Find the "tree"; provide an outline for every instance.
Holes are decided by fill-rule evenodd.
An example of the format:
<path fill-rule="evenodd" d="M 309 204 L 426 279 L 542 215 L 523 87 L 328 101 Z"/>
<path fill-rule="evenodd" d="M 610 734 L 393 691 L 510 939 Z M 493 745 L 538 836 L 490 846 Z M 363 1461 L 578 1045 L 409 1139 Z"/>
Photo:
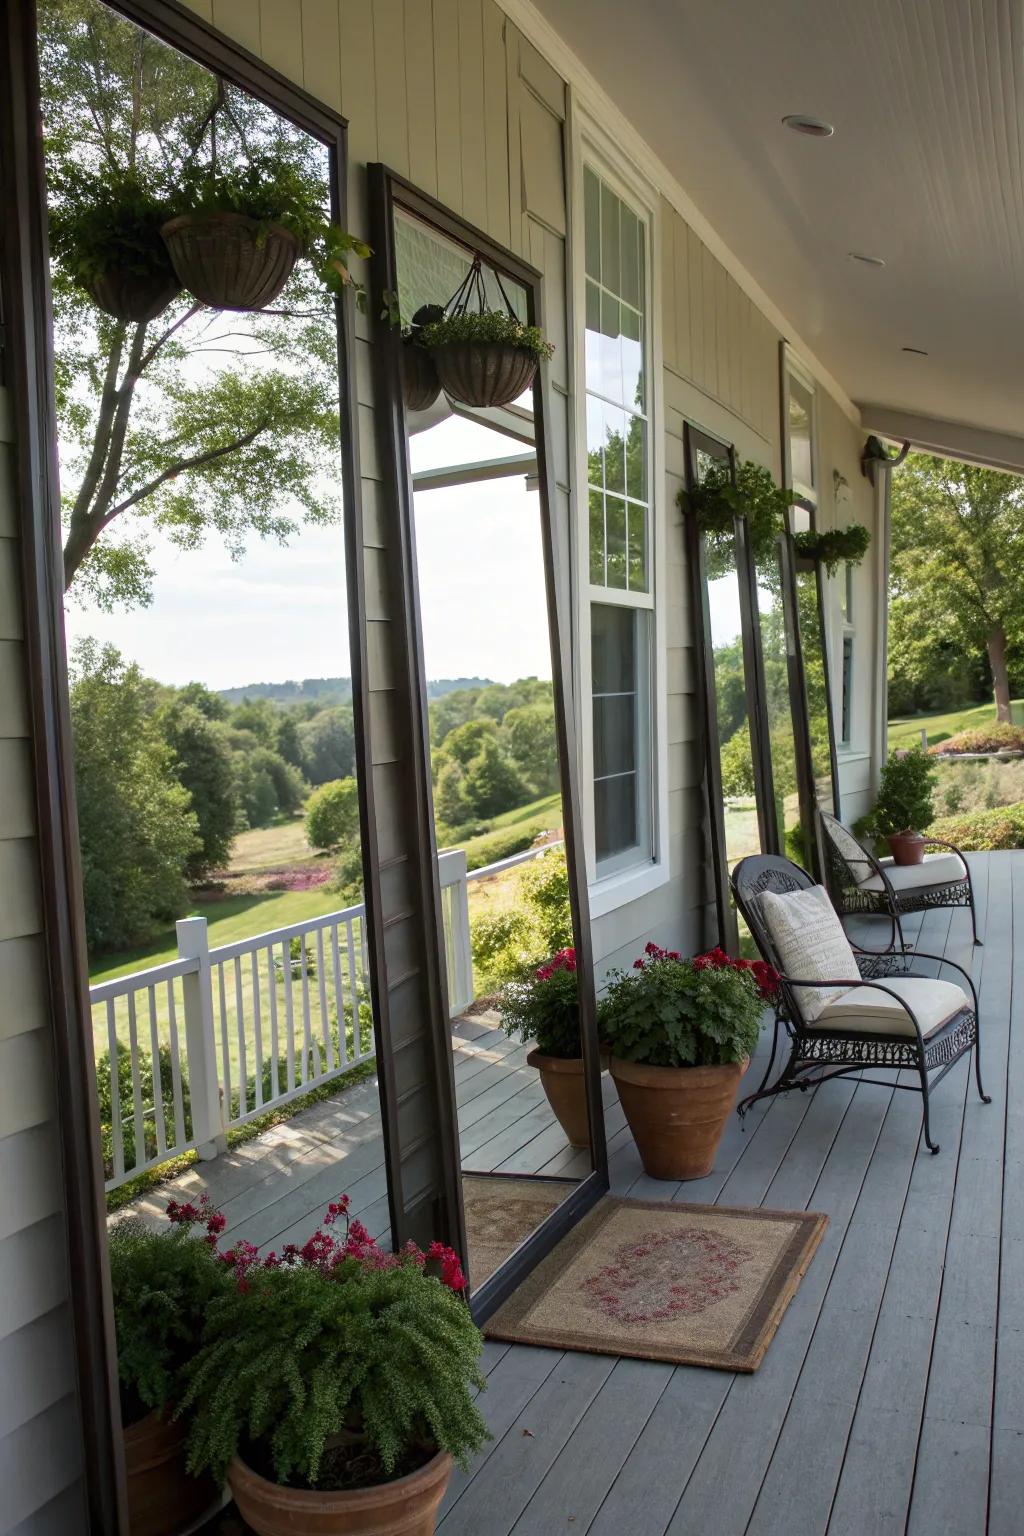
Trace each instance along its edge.
<path fill-rule="evenodd" d="M 556 791 L 560 784 L 558 751 L 553 706 L 550 702 L 525 705 L 512 708 L 505 714 L 502 725 L 502 732 L 509 754 L 523 775 L 540 795 Z"/>
<path fill-rule="evenodd" d="M 299 733 L 299 721 L 294 710 L 281 711 L 276 725 L 275 746 L 278 753 L 288 763 L 301 770 L 303 766 L 302 748 Z"/>
<path fill-rule="evenodd" d="M 210 531 L 220 534 L 232 555 L 240 555 L 250 534 L 284 540 L 296 530 L 296 516 L 321 524 L 339 517 L 335 306 L 304 261 L 299 263 L 275 311 L 252 316 L 222 316 L 181 295 L 153 322 L 134 324 L 115 320 L 96 309 L 58 261 L 53 270 L 56 396 L 62 452 L 65 584 L 105 607 L 146 605 L 151 599 L 150 529 L 158 529 L 182 548 L 199 548 Z M 41 0 L 39 7 L 43 112 L 51 208 L 58 219 L 71 213 L 82 177 L 134 175 L 161 194 L 179 185 L 185 167 L 209 157 L 215 119 L 218 163 L 222 168 L 268 150 L 320 178 L 329 201 L 323 148 L 269 109 L 94 0 Z"/>
<path fill-rule="evenodd" d="M 307 779 L 313 786 L 349 776 L 354 772 L 355 756 L 353 717 L 351 706 L 336 706 L 322 711 L 298 726 L 301 765 Z"/>
<path fill-rule="evenodd" d="M 310 797 L 306 807 L 305 832 L 307 841 L 312 848 L 327 851 L 355 841 L 358 845 L 359 823 L 359 807 L 356 781 L 352 776 L 320 785 Z"/>
<path fill-rule="evenodd" d="M 517 768 L 503 752 L 495 735 L 484 735 L 480 752 L 471 762 L 465 776 L 466 798 L 474 814 L 481 817 L 498 815 L 519 805 L 527 798 L 526 786 Z"/>
<path fill-rule="evenodd" d="M 936 643 L 955 635 L 958 649 L 987 656 L 998 721 L 1010 720 L 1009 663 L 1024 639 L 1024 585 L 1019 578 L 1024 560 L 1024 480 L 1006 473 L 913 453 L 892 479 L 892 552 L 890 597 L 913 608 L 919 644 L 927 637 Z"/>
<path fill-rule="evenodd" d="M 198 825 L 199 846 L 186 863 L 186 875 L 193 882 L 227 864 L 239 818 L 239 807 L 231 752 L 221 728 L 180 694 L 160 710 L 157 718 L 160 731 L 172 754 L 176 776 L 189 793 Z"/>
<path fill-rule="evenodd" d="M 497 726 L 491 718 L 474 718 L 454 728 L 446 737 L 436 759 L 439 770 L 445 761 L 454 761 L 465 770 L 480 753 L 487 740 L 497 745 Z"/>
<path fill-rule="evenodd" d="M 468 820 L 471 814 L 471 808 L 466 796 L 463 770 L 457 761 L 446 761 L 439 771 L 435 796 L 435 811 L 437 819 L 450 828 L 457 827 Z"/>
<path fill-rule="evenodd" d="M 190 807 L 190 794 L 176 778 L 171 750 L 162 738 L 153 706 L 155 687 L 111 647 L 99 648 L 92 642 L 82 642 L 72 658 L 71 712 L 87 938 L 90 951 L 114 951 L 142 942 L 189 909 L 185 870 L 202 848 L 197 817 Z"/>

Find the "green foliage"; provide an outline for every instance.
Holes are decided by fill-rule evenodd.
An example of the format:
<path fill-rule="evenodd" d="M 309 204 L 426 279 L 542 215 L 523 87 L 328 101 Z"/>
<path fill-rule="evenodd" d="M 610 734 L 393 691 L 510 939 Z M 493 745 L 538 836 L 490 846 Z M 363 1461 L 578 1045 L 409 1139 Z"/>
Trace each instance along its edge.
<path fill-rule="evenodd" d="M 463 769 L 456 760 L 447 760 L 439 769 L 434 797 L 435 814 L 439 822 L 451 829 L 457 828 L 471 816 L 471 809 L 466 794 Z"/>
<path fill-rule="evenodd" d="M 526 866 L 520 878 L 520 895 L 533 919 L 535 928 L 547 953 L 554 953 L 567 950 L 573 945 L 573 939 L 568 870 L 565 852 L 562 848 L 553 850 Z"/>
<path fill-rule="evenodd" d="M 471 925 L 471 944 L 474 967 L 482 978 L 484 988 L 493 987 L 522 976 L 537 964 L 537 953 L 529 916 L 521 908 L 513 907 L 477 918 Z"/>
<path fill-rule="evenodd" d="M 202 851 L 198 822 L 187 791 L 175 776 L 174 757 L 160 734 L 154 711 L 155 685 L 143 678 L 138 666 L 126 664 L 116 650 L 86 641 L 78 646 L 72 660 L 71 706 L 76 791 L 88 945 L 92 951 L 111 951 L 144 941 L 188 908 L 185 869 Z"/>
<path fill-rule="evenodd" d="M 430 349 L 461 342 L 495 343 L 514 346 L 533 353 L 540 361 L 548 359 L 554 354 L 554 344 L 546 340 L 537 326 L 527 325 L 506 311 L 488 311 L 481 313 L 467 311 L 447 316 L 422 328 L 421 344 Z"/>
<path fill-rule="evenodd" d="M 479 869 L 526 851 L 532 846 L 536 835 L 532 827 L 522 828 L 498 829 L 492 833 L 475 838 L 472 848 L 467 850 L 467 867 L 471 870 Z"/>
<path fill-rule="evenodd" d="M 939 818 L 933 822 L 928 830 L 931 835 L 954 844 L 963 851 L 986 851 L 1020 849 L 1024 847 L 1024 802 L 1014 805 L 1004 806 L 982 811 Z"/>
<path fill-rule="evenodd" d="M 497 815 L 522 803 L 529 798 L 529 790 L 516 766 L 504 753 L 496 737 L 485 737 L 478 755 L 473 758 L 466 771 L 464 780 L 466 800 L 475 815 L 485 817 Z"/>
<path fill-rule="evenodd" d="M 130 1169 L 154 1157 L 158 1150 L 155 1115 L 145 1117 L 142 1132 L 143 1146 L 137 1146 L 134 1119 L 134 1081 L 132 1071 L 132 1052 L 124 1042 L 117 1040 L 117 1097 L 125 1168 Z M 178 1146 L 172 1110 L 174 1079 L 170 1048 L 163 1044 L 158 1051 L 158 1078 L 155 1082 L 153 1056 L 140 1044 L 136 1054 L 140 1094 L 144 1106 L 158 1106 L 157 1081 L 159 1085 L 159 1104 L 162 1108 L 164 1143 L 171 1150 Z M 110 1067 L 110 1054 L 107 1048 L 96 1059 L 96 1070 L 101 1146 L 105 1180 L 114 1175 L 113 1145 L 113 1084 Z M 183 1060 L 179 1067 L 183 1108 L 183 1127 L 186 1141 L 192 1138 L 190 1089 L 187 1065 Z"/>
<path fill-rule="evenodd" d="M 328 850 L 350 841 L 359 841 L 359 806 L 357 785 L 354 778 L 349 777 L 321 785 L 310 797 L 306 807 L 305 828 L 307 842 L 313 849 Z"/>
<path fill-rule="evenodd" d="M 163 278 L 173 285 L 176 278 L 159 229 L 169 216 L 166 193 L 160 191 L 160 184 L 127 170 L 96 176 L 78 167 L 69 167 L 56 191 L 58 196 L 49 213 L 51 255 L 60 262 L 79 287 L 114 270 L 145 278 Z"/>
<path fill-rule="evenodd" d="M 729 464 L 715 459 L 708 467 L 699 486 L 679 492 L 679 505 L 696 517 L 707 541 L 708 574 L 712 580 L 731 569 L 734 561 L 734 530 L 736 516 L 745 518 L 751 551 L 758 566 L 767 565 L 773 556 L 776 538 L 785 526 L 785 516 L 793 494 L 776 486 L 769 470 L 750 460 L 737 465 L 734 485 Z"/>
<path fill-rule="evenodd" d="M 754 794 L 753 763 L 749 731 L 745 722 L 721 748 L 720 757 L 723 795 L 733 798 L 746 798 Z"/>
<path fill-rule="evenodd" d="M 651 1065 L 674 1067 L 717 1065 L 738 1062 L 754 1054 L 764 1005 L 751 972 L 722 967 L 697 968 L 692 961 L 657 957 L 626 973 L 613 971 L 605 996 L 598 1002 L 598 1034 L 619 1058 Z"/>
<path fill-rule="evenodd" d="M 1024 728 L 1007 723 L 994 722 L 989 725 L 965 730 L 932 743 L 929 748 L 929 754 L 943 756 L 961 753 L 993 753 L 1005 751 L 1024 751 Z"/>
<path fill-rule="evenodd" d="M 512 707 L 505 715 L 502 724 L 502 738 L 510 757 L 532 790 L 534 797 L 557 791 L 560 785 L 559 762 L 553 705 L 548 702 Z"/>
<path fill-rule="evenodd" d="M 487 741 L 497 742 L 497 726 L 494 720 L 482 714 L 456 726 L 448 733 L 438 754 L 437 760 L 439 765 L 447 761 L 453 761 L 466 770 L 483 749 Z"/>
<path fill-rule="evenodd" d="M 834 575 L 840 563 L 860 564 L 865 556 L 870 545 L 870 532 L 864 525 L 853 524 L 844 529 L 810 530 L 798 532 L 793 537 L 798 555 L 818 561 L 825 566 L 829 576 Z"/>
<path fill-rule="evenodd" d="M 310 719 L 298 724 L 300 763 L 306 777 L 313 786 L 352 776 L 355 766 L 355 749 L 352 705 L 338 705 L 321 710 Z"/>
<path fill-rule="evenodd" d="M 564 849 L 555 847 L 540 857 L 520 874 L 514 903 L 510 908 L 476 919 L 471 926 L 471 944 L 475 971 L 483 988 L 494 987 L 529 975 L 553 952 L 569 947 L 573 942 L 571 915 L 568 899 L 568 879 Z"/>
<path fill-rule="evenodd" d="M 112 1226 L 108 1239 L 108 1261 L 113 1296 L 117 1364 L 124 1417 L 130 1422 L 150 1410 L 160 1410 L 177 1403 L 183 1388 L 182 1371 L 195 1351 L 208 1309 L 230 1286 L 231 1278 L 205 1241 L 192 1235 L 187 1226 L 175 1226 L 156 1233 L 139 1218 L 125 1217 Z"/>
<path fill-rule="evenodd" d="M 185 864 L 185 876 L 193 883 L 228 863 L 239 817 L 239 808 L 232 755 L 221 729 L 194 705 L 183 702 L 180 694 L 161 709 L 157 718 L 158 726 L 173 756 L 175 775 L 191 796 L 191 806 L 197 820 L 200 846 Z"/>
<path fill-rule="evenodd" d="M 503 1030 L 510 1036 L 518 1035 L 523 1042 L 535 1041 L 538 1049 L 545 1055 L 566 1059 L 579 1058 L 582 1054 L 579 1014 L 579 986 L 574 956 L 570 965 L 565 958 L 574 954 L 571 950 L 564 950 L 529 978 L 513 979 L 502 988 L 498 1006 Z"/>
<path fill-rule="evenodd" d="M 872 836 L 886 836 L 907 831 L 920 831 L 929 828 L 934 815 L 934 789 L 936 781 L 936 767 L 934 761 L 919 748 L 891 752 L 881 771 L 878 797 L 865 825 Z"/>
<path fill-rule="evenodd" d="M 189 1467 L 195 1473 L 207 1467 L 221 1480 L 234 1453 L 253 1444 L 267 1463 L 268 1474 L 284 1485 L 318 1485 L 328 1440 L 337 1435 L 389 1477 L 416 1448 L 449 1451 L 462 1466 L 486 1439 L 486 1429 L 473 1395 L 484 1385 L 477 1363 L 483 1342 L 464 1301 L 411 1263 L 376 1270 L 348 1258 L 328 1273 L 306 1264 L 254 1270 L 243 1289 L 235 1288 L 209 1306 L 203 1344 L 196 1356 L 185 1401 L 190 1416 Z"/>

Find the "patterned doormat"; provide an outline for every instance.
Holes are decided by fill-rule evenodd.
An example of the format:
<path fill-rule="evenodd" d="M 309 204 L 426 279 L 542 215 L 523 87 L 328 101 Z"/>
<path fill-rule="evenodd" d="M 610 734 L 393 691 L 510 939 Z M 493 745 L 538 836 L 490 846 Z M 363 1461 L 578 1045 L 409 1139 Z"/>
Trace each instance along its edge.
<path fill-rule="evenodd" d="M 467 1236 L 470 1284 L 477 1290 L 532 1233 L 578 1186 L 578 1181 L 568 1181 L 494 1175 L 463 1174 L 462 1184 Z"/>
<path fill-rule="evenodd" d="M 555 1348 L 667 1361 L 744 1372 L 756 1371 L 829 1221 L 821 1214 L 634 1201 L 606 1196 L 570 1231 L 483 1327 L 487 1337 Z"/>

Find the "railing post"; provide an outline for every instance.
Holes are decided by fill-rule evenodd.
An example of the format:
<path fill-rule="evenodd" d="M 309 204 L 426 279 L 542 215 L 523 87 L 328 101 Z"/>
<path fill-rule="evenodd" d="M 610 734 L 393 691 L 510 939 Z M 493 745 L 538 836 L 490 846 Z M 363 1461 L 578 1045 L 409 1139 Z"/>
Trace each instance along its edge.
<path fill-rule="evenodd" d="M 211 976 L 207 923 L 205 918 L 195 917 L 178 920 L 176 924 L 179 957 L 199 960 L 198 970 L 182 977 L 192 1122 L 199 1158 L 206 1160 L 214 1158 L 226 1150 L 221 1099 L 216 1057 Z"/>
<path fill-rule="evenodd" d="M 454 850 L 445 856 L 449 862 L 445 882 L 451 888 L 449 944 L 451 948 L 451 970 L 453 985 L 450 1003 L 453 1016 L 459 1014 L 474 1000 L 473 967 L 468 907 L 467 858 L 464 850 Z"/>

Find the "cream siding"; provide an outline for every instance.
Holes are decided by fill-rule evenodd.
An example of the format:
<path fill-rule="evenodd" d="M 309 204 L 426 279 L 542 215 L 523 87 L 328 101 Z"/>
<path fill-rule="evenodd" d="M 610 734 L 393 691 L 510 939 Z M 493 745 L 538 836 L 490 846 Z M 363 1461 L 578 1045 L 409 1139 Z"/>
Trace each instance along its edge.
<path fill-rule="evenodd" d="M 84 1530 L 80 1438 L 76 1415 L 66 1248 L 49 1024 L 33 790 L 13 481 L 13 436 L 7 392 L 0 389 L 0 1000 L 0 1383 L 0 1531 L 43 1536 L 43 1532 Z"/>

